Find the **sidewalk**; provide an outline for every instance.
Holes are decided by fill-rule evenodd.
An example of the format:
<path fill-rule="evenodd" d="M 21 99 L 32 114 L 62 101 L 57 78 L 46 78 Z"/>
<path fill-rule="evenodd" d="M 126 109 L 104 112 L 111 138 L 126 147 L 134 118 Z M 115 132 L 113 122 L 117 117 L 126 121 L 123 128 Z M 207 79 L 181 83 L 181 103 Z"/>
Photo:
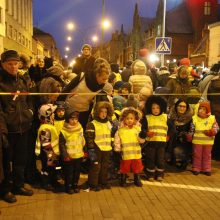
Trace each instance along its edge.
<path fill-rule="evenodd" d="M 0 201 L 0 220 L 60 220 L 83 219 L 87 220 L 92 219 L 96 220 L 101 219 L 136 219 L 190 219 L 220 219 L 220 162 L 213 161 L 213 173 L 211 177 L 206 176 L 202 174 L 195 176 L 189 171 L 179 173 L 175 173 L 171 170 L 167 172 L 163 183 L 155 182 L 148 182 L 143 180 L 143 188 L 132 186 L 125 188 L 115 186 L 110 190 L 103 190 L 99 192 L 84 192 L 82 191 L 78 194 L 69 195 L 64 193 L 57 194 L 38 189 L 34 189 L 34 195 L 30 197 L 17 196 L 18 202 L 14 204 L 10 204 Z"/>

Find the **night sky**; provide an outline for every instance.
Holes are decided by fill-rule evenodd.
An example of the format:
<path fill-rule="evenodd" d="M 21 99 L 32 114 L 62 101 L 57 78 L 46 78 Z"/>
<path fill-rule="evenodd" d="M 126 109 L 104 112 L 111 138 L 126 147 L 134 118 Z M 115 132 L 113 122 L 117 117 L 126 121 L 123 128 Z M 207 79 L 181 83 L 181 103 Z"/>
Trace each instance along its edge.
<path fill-rule="evenodd" d="M 92 43 L 90 39 L 92 35 L 97 34 L 101 41 L 101 34 L 100 25 L 102 13 L 102 0 L 34 0 L 33 5 L 34 25 L 42 30 L 51 34 L 55 39 L 62 55 L 65 55 L 64 47 L 69 46 L 70 48 L 69 57 L 78 54 L 83 43 L 84 42 Z M 105 39 L 108 40 L 110 37 L 110 33 L 116 30 L 120 30 L 121 24 L 124 24 L 125 32 L 131 30 L 133 19 L 133 15 L 135 3 L 138 3 L 139 11 L 140 15 L 144 17 L 151 17 L 155 16 L 156 10 L 159 0 L 105 0 L 105 17 L 111 20 L 112 25 L 110 29 L 106 31 Z M 182 0 L 167 0 L 167 8 L 169 9 L 177 5 Z M 71 31 L 67 30 L 66 25 L 70 21 L 75 22 L 75 30 Z M 70 35 L 74 38 L 70 44 L 65 38 Z"/>

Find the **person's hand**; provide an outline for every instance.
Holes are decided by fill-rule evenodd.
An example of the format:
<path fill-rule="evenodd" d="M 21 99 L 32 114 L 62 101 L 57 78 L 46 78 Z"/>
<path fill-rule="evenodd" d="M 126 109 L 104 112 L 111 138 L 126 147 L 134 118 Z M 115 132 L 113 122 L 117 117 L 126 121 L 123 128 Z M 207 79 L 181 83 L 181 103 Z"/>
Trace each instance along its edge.
<path fill-rule="evenodd" d="M 148 131 L 147 134 L 148 137 L 152 137 L 155 136 L 156 133 L 152 131 Z"/>
<path fill-rule="evenodd" d="M 70 157 L 64 157 L 63 161 L 64 159 L 64 162 L 68 162 L 72 160 L 71 159 Z"/>
<path fill-rule="evenodd" d="M 216 133 L 214 129 L 209 129 L 211 130 L 206 130 L 205 129 L 204 134 L 210 137 L 212 137 L 216 135 Z"/>

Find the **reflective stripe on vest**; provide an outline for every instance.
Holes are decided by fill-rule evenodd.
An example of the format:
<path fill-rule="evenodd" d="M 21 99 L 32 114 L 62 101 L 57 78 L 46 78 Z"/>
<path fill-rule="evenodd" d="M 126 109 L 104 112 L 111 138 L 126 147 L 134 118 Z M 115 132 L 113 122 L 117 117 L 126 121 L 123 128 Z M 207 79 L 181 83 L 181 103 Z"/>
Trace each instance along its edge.
<path fill-rule="evenodd" d="M 140 132 L 140 127 L 136 126 L 135 125 L 132 129 L 125 127 L 119 128 L 119 129 L 118 133 L 121 141 L 122 151 L 122 159 L 124 160 L 139 159 L 142 157 L 141 154 L 141 148 L 138 141 L 138 136 Z"/>
<path fill-rule="evenodd" d="M 112 149 L 111 144 L 111 130 L 112 126 L 111 126 L 110 122 L 102 123 L 95 120 L 92 121 L 92 122 L 95 128 L 95 142 L 102 152 L 103 151 L 110 151 Z"/>
<path fill-rule="evenodd" d="M 192 142 L 194 144 L 198 144 L 213 145 L 214 143 L 214 138 L 216 137 L 210 137 L 204 134 L 203 132 L 206 130 L 210 130 L 212 127 L 215 121 L 215 116 L 213 115 L 211 115 L 207 118 L 205 118 L 203 119 L 194 114 L 193 119 L 193 123 L 195 126 L 195 131 Z"/>
<path fill-rule="evenodd" d="M 39 155 L 40 153 L 41 147 L 43 147 L 43 146 L 40 141 L 40 135 L 43 130 L 49 130 L 51 135 L 51 138 L 50 143 L 55 154 L 57 155 L 61 154 L 59 152 L 59 146 L 58 144 L 59 140 L 59 136 L 57 130 L 54 126 L 55 125 L 47 124 L 42 124 L 38 130 L 38 134 L 36 142 L 36 146 L 35 151 L 36 155 Z"/>
<path fill-rule="evenodd" d="M 83 147 L 85 143 L 85 141 L 83 135 L 83 130 L 81 126 L 81 129 L 78 131 L 69 131 L 62 129 L 61 131 L 66 141 L 66 142 L 65 146 L 68 154 L 70 158 L 75 159 L 83 157 L 84 153 L 83 152 Z"/>
<path fill-rule="evenodd" d="M 167 132 L 168 128 L 167 123 L 167 114 L 163 114 L 157 116 L 151 115 L 146 115 L 146 117 L 148 125 L 148 131 L 156 132 L 154 133 L 156 134 L 152 137 L 147 137 L 146 140 L 149 141 L 155 141 L 166 142 L 167 136 Z"/>

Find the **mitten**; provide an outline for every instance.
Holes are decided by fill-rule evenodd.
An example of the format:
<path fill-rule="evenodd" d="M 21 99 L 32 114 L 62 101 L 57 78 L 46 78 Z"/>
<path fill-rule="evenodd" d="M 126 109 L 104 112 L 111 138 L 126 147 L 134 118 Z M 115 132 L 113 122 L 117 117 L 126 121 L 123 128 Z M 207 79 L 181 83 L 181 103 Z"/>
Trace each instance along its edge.
<path fill-rule="evenodd" d="M 71 158 L 69 157 L 64 157 L 63 161 L 66 162 L 72 161 L 71 160 Z"/>
<path fill-rule="evenodd" d="M 149 131 L 148 130 L 147 135 L 148 137 L 152 137 L 155 136 L 155 132 Z"/>
<path fill-rule="evenodd" d="M 188 142 L 192 142 L 192 135 L 188 134 L 186 134 L 186 139 Z"/>
<path fill-rule="evenodd" d="M 213 129 L 209 129 L 211 130 L 206 130 L 205 129 L 204 134 L 210 137 L 217 135 L 216 134 L 215 130 Z"/>

